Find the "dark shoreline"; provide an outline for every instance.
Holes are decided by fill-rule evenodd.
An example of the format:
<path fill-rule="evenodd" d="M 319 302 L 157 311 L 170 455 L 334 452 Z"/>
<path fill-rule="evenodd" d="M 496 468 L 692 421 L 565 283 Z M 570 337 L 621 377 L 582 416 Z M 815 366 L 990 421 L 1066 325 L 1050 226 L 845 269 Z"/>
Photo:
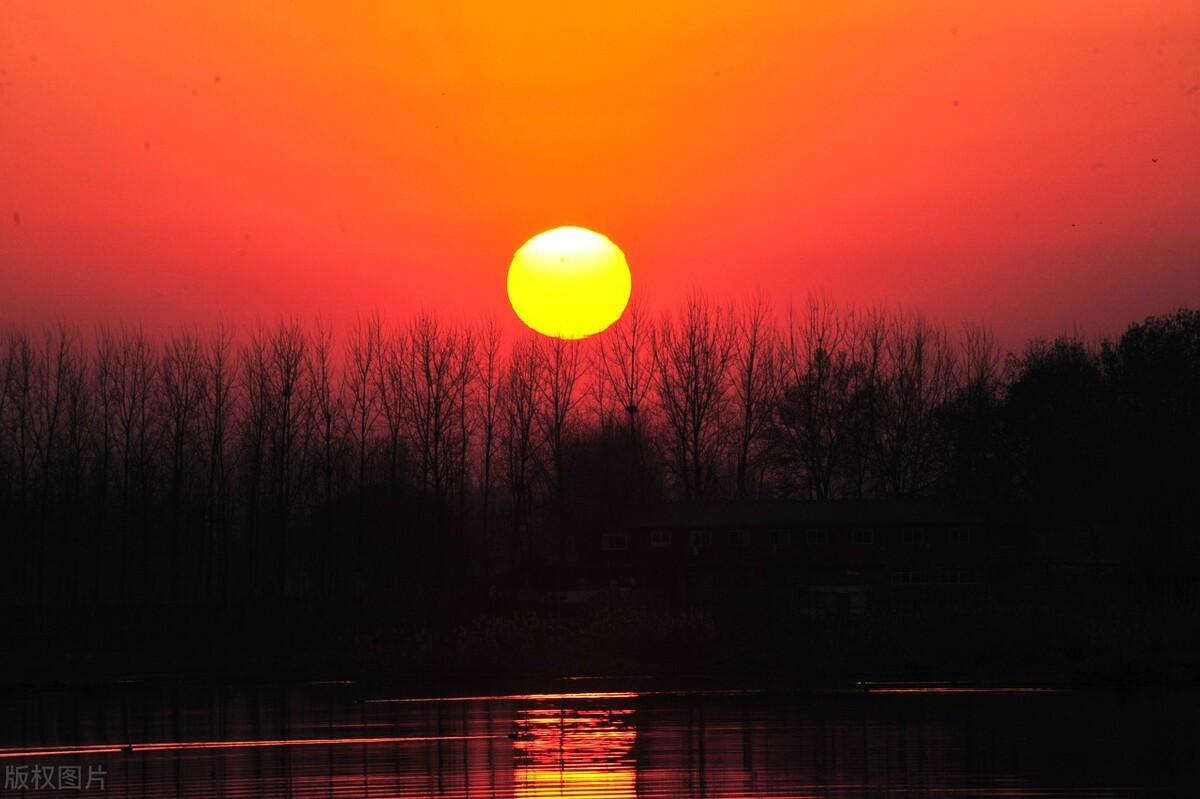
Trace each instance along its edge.
<path fill-rule="evenodd" d="M 854 687 L 860 682 L 958 682 L 980 686 L 1111 687 L 1200 684 L 1200 614 L 1188 604 L 1165 598 L 1132 602 L 1099 590 L 1037 599 L 1014 594 L 983 606 L 931 607 L 917 613 L 878 613 L 854 619 L 815 618 L 774 602 L 739 606 L 638 604 L 613 607 L 553 608 L 417 614 L 393 609 L 297 606 L 166 610 L 132 616 L 97 608 L 54 616 L 7 614 L 7 653 L 0 663 L 0 691 L 104 687 L 123 683 L 298 683 L 348 680 L 394 682 L 419 693 L 440 693 L 453 686 L 490 693 L 541 692 L 545 686 L 637 685 L 649 682 L 704 686 Z"/>

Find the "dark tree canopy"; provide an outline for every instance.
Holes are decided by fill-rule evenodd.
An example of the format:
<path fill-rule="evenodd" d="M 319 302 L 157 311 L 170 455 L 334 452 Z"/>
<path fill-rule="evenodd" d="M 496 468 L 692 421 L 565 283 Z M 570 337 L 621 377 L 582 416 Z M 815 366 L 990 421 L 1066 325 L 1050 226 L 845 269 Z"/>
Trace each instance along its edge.
<path fill-rule="evenodd" d="M 1093 347 L 1073 338 L 1031 342 L 1002 363 L 989 332 L 975 325 L 955 333 L 912 313 L 841 307 L 819 298 L 785 312 L 761 295 L 740 306 L 696 296 L 658 319 L 636 307 L 613 329 L 592 341 L 501 340 L 496 324 L 449 324 L 428 314 L 394 325 L 372 316 L 341 332 L 288 320 L 251 331 L 180 332 L 158 342 L 136 328 L 86 335 L 67 326 L 8 332 L 0 345 L 0 519 L 13 575 L 0 596 L 7 604 L 220 603 L 265 599 L 394 597 L 452 583 L 465 593 L 531 574 L 561 573 L 578 558 L 577 535 L 658 502 L 903 498 L 931 499 L 977 513 L 1004 534 L 1082 524 L 1118 524 L 1131 551 L 1177 565 L 1194 561 L 1200 431 L 1200 312 L 1186 309 L 1131 325 L 1120 337 Z"/>

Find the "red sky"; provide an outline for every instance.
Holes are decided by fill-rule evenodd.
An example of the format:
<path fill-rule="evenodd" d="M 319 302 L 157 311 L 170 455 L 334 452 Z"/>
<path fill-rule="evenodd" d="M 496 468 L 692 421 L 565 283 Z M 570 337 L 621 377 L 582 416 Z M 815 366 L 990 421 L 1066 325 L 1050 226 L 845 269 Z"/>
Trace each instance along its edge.
<path fill-rule="evenodd" d="M 1192 0 L 948 2 L 567 2 L 421 3 L 7 2 L 0 4 L 0 319 L 19 322 L 140 320 L 148 324 L 323 315 L 338 320 L 375 309 L 396 317 L 422 306 L 448 315 L 511 314 L 504 292 L 505 270 L 515 248 L 539 230 L 567 223 L 599 229 L 623 247 L 633 270 L 635 294 L 661 308 L 695 287 L 726 298 L 764 287 L 782 302 L 816 289 L 844 301 L 901 303 L 950 322 L 968 318 L 990 322 L 1007 342 L 1081 328 L 1090 335 L 1118 331 L 1129 321 L 1200 300 L 1200 4 Z"/>

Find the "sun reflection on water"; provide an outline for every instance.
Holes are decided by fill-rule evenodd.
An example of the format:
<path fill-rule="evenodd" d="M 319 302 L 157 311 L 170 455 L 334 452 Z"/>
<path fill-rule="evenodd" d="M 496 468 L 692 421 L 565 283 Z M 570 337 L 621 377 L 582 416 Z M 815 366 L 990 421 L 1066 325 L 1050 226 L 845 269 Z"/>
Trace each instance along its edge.
<path fill-rule="evenodd" d="M 631 707 L 588 708 L 535 706 L 518 710 L 514 719 L 516 730 L 514 761 L 514 794 L 518 797 L 632 797 L 637 796 L 633 750 L 637 735 Z"/>

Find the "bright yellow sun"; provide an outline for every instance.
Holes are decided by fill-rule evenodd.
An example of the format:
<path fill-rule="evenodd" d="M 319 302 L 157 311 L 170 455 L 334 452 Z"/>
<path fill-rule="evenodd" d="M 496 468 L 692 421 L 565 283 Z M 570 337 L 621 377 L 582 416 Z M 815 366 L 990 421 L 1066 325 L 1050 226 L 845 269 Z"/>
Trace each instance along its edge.
<path fill-rule="evenodd" d="M 618 320 L 626 307 L 631 293 L 631 276 L 629 267 L 621 250 L 605 236 L 581 227 L 565 226 L 542 232 L 528 240 L 515 254 L 508 271 L 507 292 L 514 311 L 525 324 L 544 335 L 566 339 L 580 339 L 602 331 Z"/>

